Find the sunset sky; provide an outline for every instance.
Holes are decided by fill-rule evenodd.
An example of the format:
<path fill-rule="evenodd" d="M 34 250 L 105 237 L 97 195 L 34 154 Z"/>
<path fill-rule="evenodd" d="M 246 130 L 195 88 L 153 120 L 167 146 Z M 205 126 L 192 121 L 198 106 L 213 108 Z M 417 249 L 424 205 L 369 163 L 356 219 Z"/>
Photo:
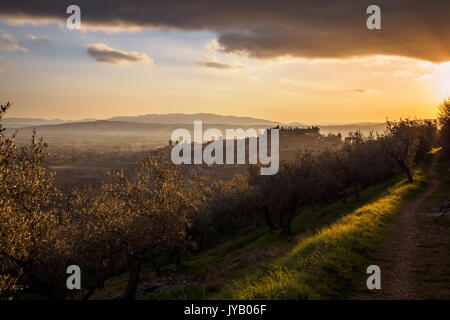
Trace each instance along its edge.
<path fill-rule="evenodd" d="M 376 121 L 406 117 L 435 118 L 437 104 L 450 94 L 450 1 L 433 1 L 432 7 L 426 5 L 426 1 L 376 1 L 381 9 L 382 30 L 366 29 L 366 9 L 371 1 L 236 1 L 94 1 L 67 2 L 63 1 L 1 1 L 0 5 L 0 104 L 10 100 L 16 105 L 8 116 L 73 120 L 87 118 L 103 119 L 119 115 L 135 115 L 155 113 L 193 113 L 202 112 L 262 118 L 284 122 L 341 123 Z M 66 9 L 69 4 L 78 4 L 81 9 L 81 30 L 68 30 L 65 25 Z"/>

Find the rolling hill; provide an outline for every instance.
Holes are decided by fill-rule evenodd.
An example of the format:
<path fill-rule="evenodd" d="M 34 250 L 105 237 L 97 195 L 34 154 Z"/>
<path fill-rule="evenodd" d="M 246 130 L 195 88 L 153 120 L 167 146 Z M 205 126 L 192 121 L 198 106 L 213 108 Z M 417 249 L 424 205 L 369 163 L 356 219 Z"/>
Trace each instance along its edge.
<path fill-rule="evenodd" d="M 273 121 L 248 117 L 226 116 L 214 114 L 206 113 L 187 114 L 181 113 L 171 113 L 169 114 L 152 114 L 136 116 L 120 116 L 107 119 L 110 121 L 118 121 L 140 123 L 174 124 L 187 123 L 192 124 L 196 120 L 200 120 L 207 124 L 221 124 L 244 125 L 275 125 L 279 123 Z"/>

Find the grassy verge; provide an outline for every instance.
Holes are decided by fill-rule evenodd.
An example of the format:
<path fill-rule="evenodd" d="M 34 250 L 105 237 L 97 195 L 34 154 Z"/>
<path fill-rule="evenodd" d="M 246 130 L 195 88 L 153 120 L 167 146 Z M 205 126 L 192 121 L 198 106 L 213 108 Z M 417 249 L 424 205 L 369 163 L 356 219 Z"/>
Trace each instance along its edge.
<path fill-rule="evenodd" d="M 373 202 L 360 207 L 331 225 L 322 229 L 315 235 L 302 240 L 286 254 L 271 264 L 268 268 L 260 269 L 251 276 L 237 282 L 230 291 L 231 297 L 235 299 L 342 299 L 346 298 L 355 290 L 366 275 L 366 270 L 378 247 L 385 227 L 402 206 L 404 202 L 426 186 L 426 179 L 423 168 L 418 168 L 415 174 L 415 183 L 409 184 L 403 179 L 388 189 L 387 194 Z"/>

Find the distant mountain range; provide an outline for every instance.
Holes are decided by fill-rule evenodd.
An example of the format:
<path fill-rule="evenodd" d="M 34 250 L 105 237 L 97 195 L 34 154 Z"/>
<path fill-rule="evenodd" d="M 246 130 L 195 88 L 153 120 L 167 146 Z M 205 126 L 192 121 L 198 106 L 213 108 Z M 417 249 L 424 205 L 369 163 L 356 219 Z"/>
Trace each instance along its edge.
<path fill-rule="evenodd" d="M 66 122 L 60 119 L 48 120 L 44 119 L 24 118 L 14 118 L 8 117 L 6 116 L 2 121 L 4 127 L 9 128 L 18 128 L 32 126 L 48 125 L 65 123 Z"/>
<path fill-rule="evenodd" d="M 220 124 L 243 125 L 249 125 L 266 126 L 279 124 L 278 122 L 262 119 L 248 117 L 226 116 L 207 113 L 186 114 L 180 113 L 172 113 L 168 114 L 152 114 L 136 116 L 119 116 L 110 118 L 105 120 L 91 119 L 85 119 L 73 121 L 71 120 L 67 121 L 59 119 L 47 120 L 48 119 L 30 118 L 6 117 L 2 120 L 5 128 L 21 128 L 35 126 L 54 125 L 74 123 L 78 123 L 100 121 L 127 122 L 153 124 L 193 124 L 193 121 L 200 120 L 205 124 Z"/>
<path fill-rule="evenodd" d="M 183 123 L 192 124 L 196 120 L 200 120 L 206 124 L 221 124 L 244 125 L 275 125 L 279 123 L 277 122 L 249 117 L 226 116 L 207 113 L 186 114 L 180 113 L 171 113 L 169 114 L 152 114 L 136 116 L 120 116 L 107 119 L 109 121 L 117 121 L 141 123 L 173 124 L 179 124 Z"/>
<path fill-rule="evenodd" d="M 36 126 L 56 125 L 104 121 L 117 122 L 125 122 L 151 124 L 187 124 L 192 125 L 194 120 L 201 120 L 205 124 L 224 124 L 249 126 L 253 125 L 258 126 L 272 126 L 280 124 L 284 126 L 299 127 L 309 126 L 315 124 L 309 124 L 297 122 L 285 123 L 263 119 L 248 117 L 228 116 L 206 113 L 187 114 L 181 113 L 171 113 L 167 114 L 151 114 L 135 116 L 118 116 L 103 120 L 95 119 L 69 120 L 53 119 L 53 120 L 33 118 L 6 117 L 2 120 L 5 128 L 20 128 Z M 359 123 L 347 124 L 337 124 L 331 123 L 316 125 L 320 127 L 336 127 L 350 126 L 367 127 L 380 125 L 380 123 L 364 122 Z"/>
<path fill-rule="evenodd" d="M 248 117 L 226 116 L 207 113 L 188 114 L 176 113 L 169 114 L 153 114 L 137 116 L 119 116 L 104 120 L 88 119 L 73 121 L 66 121 L 59 119 L 48 120 L 44 119 L 24 118 L 9 118 L 7 117 L 3 119 L 3 126 L 10 131 L 21 128 L 23 133 L 36 128 L 38 132 L 44 136 L 57 134 L 58 135 L 80 135 L 93 134 L 109 136 L 114 135 L 144 135 L 159 136 L 164 137 L 177 128 L 183 128 L 192 129 L 194 120 L 202 120 L 204 125 L 204 129 L 214 127 L 224 131 L 227 128 L 251 128 L 249 127 L 260 128 L 278 125 L 294 127 L 302 127 L 315 125 L 296 122 L 285 124 L 273 121 Z M 382 132 L 386 124 L 380 123 L 363 122 L 365 123 L 322 125 L 317 125 L 323 134 L 334 133 L 334 134 L 341 133 L 344 137 L 351 131 L 360 130 L 365 133 L 372 132 Z"/>
<path fill-rule="evenodd" d="M 179 128 L 185 128 L 193 134 L 193 120 L 203 120 L 203 131 L 213 127 L 225 133 L 227 129 L 234 129 L 241 128 L 245 130 L 252 128 L 257 130 L 281 124 L 273 121 L 244 117 L 225 116 L 201 113 L 199 114 L 179 114 L 147 115 L 132 117 L 115 117 L 105 120 L 86 119 L 78 121 L 65 121 L 58 119 L 48 120 L 44 119 L 12 118 L 5 117 L 2 121 L 8 135 L 12 135 L 16 130 L 20 131 L 15 141 L 21 144 L 28 144 L 32 130 L 36 129 L 38 137 L 42 137 L 47 142 L 49 146 L 55 150 L 59 148 L 65 148 L 88 151 L 94 150 L 108 152 L 112 150 L 127 150 L 142 151 L 162 147 L 167 145 L 173 131 Z M 322 134 L 335 134 L 339 133 L 345 138 L 350 131 L 360 130 L 365 134 L 372 132 L 382 132 L 385 127 L 385 123 L 357 123 L 342 125 L 318 125 Z M 313 125 L 294 122 L 280 125 L 290 127 L 303 127 Z"/>
<path fill-rule="evenodd" d="M 53 119 L 51 120 L 35 118 L 28 118 L 8 117 L 7 116 L 1 120 L 5 128 L 21 128 L 34 126 L 53 125 L 57 125 L 61 124 L 72 123 L 89 122 L 98 121 L 95 119 L 85 119 L 73 121 L 67 121 L 59 119 Z"/>

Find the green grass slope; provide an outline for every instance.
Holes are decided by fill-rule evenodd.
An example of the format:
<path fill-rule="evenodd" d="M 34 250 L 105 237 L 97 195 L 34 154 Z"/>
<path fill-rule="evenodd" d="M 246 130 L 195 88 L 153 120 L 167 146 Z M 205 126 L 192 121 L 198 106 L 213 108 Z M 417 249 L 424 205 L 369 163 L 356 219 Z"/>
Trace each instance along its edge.
<path fill-rule="evenodd" d="M 370 265 L 383 233 L 385 227 L 393 216 L 398 212 L 406 200 L 415 194 L 426 186 L 426 179 L 423 168 L 416 170 L 414 183 L 408 184 L 405 180 L 401 180 L 388 189 L 387 194 L 373 202 L 362 206 L 329 226 L 323 228 L 317 234 L 302 240 L 286 254 L 274 262 L 267 268 L 258 270 L 251 276 L 239 281 L 231 290 L 232 298 L 237 299 L 343 299 L 348 297 L 360 284 L 367 275 L 366 268 Z"/>

